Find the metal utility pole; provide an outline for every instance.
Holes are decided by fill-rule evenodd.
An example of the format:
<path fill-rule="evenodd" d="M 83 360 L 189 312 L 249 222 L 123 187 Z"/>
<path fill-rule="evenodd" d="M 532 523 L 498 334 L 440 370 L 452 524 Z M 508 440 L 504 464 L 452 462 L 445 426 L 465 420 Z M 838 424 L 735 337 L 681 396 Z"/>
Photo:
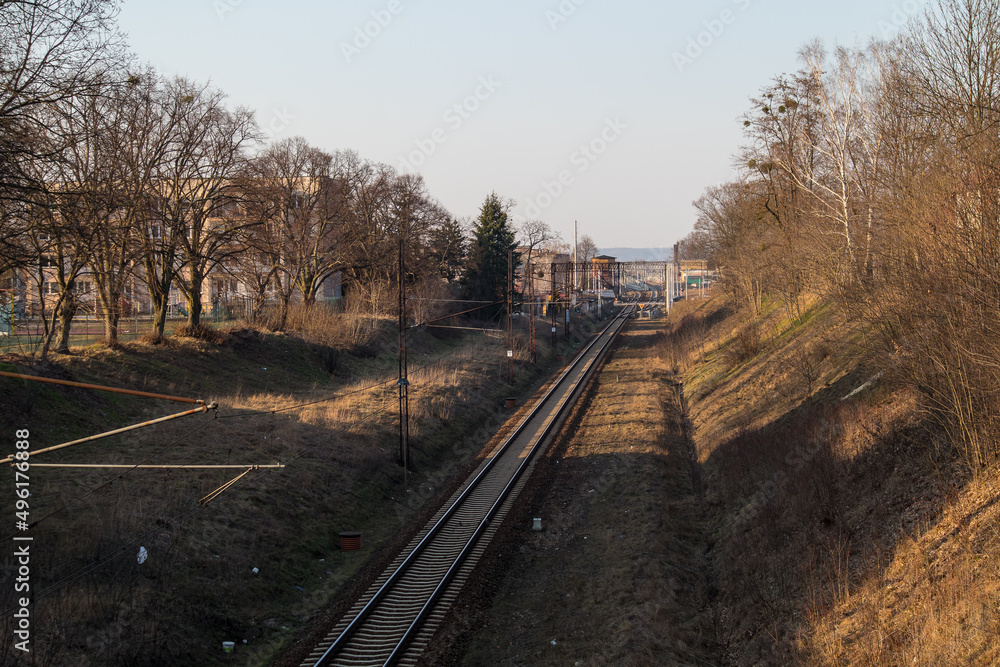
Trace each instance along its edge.
<path fill-rule="evenodd" d="M 536 362 L 536 340 L 535 311 L 536 305 L 535 300 L 534 277 L 532 268 L 530 264 L 526 267 L 527 275 L 527 289 L 528 297 L 527 301 L 529 309 L 529 317 L 530 359 L 533 364 Z"/>
<path fill-rule="evenodd" d="M 513 342 L 512 319 L 513 295 L 513 259 L 512 261 L 513 249 L 508 249 L 508 270 L 507 295 L 507 382 L 511 384 L 513 375 Z"/>
<path fill-rule="evenodd" d="M 680 265 L 681 260 L 680 253 L 681 244 L 678 242 L 674 244 L 673 253 L 674 267 L 675 269 L 673 278 L 674 276 L 675 286 L 682 276 Z M 681 290 L 678 290 L 678 297 L 680 294 Z"/>
<path fill-rule="evenodd" d="M 550 316 L 551 330 L 551 343 L 553 347 L 556 345 L 556 334 L 557 330 L 555 318 L 555 303 L 551 301 L 548 305 L 549 312 Z"/>
<path fill-rule="evenodd" d="M 574 294 L 577 288 L 578 252 L 578 234 L 577 221 L 574 219 L 574 239 L 573 262 L 573 274 L 572 285 Z"/>
<path fill-rule="evenodd" d="M 408 469 L 408 456 L 409 452 L 408 435 L 408 391 L 406 331 L 406 313 L 405 269 L 403 253 L 403 241 L 401 236 L 399 241 L 398 268 L 398 314 L 399 336 L 399 355 L 398 359 L 399 371 L 399 377 L 397 384 L 399 391 L 399 454 L 400 462 L 404 469 L 404 486 L 406 473 Z"/>
<path fill-rule="evenodd" d="M 664 289 L 663 293 L 664 295 L 665 312 L 669 314 L 672 305 L 671 296 L 672 289 L 670 283 L 670 275 L 671 273 L 669 264 L 664 263 L 663 281 Z"/>

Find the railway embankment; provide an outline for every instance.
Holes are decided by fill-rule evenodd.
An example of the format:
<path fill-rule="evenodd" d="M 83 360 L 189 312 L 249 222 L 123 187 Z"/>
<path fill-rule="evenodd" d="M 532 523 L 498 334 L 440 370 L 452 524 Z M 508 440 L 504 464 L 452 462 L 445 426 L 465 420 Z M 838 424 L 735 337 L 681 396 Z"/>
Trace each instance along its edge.
<path fill-rule="evenodd" d="M 664 352 L 684 382 L 696 458 L 703 474 L 719 663 L 726 665 L 994 665 L 1000 658 L 1000 618 L 996 604 L 1000 573 L 1000 510 L 995 467 L 972 474 L 944 429 L 930 419 L 916 390 L 895 379 L 885 363 L 867 352 L 864 330 L 818 300 L 797 313 L 770 303 L 758 319 L 749 320 L 723 298 L 687 304 L 675 312 L 666 332 Z"/>
<path fill-rule="evenodd" d="M 993 665 L 1000 662 L 1000 568 L 1000 507 L 995 466 L 973 473 L 941 425 L 931 420 L 916 389 L 894 379 L 882 359 L 873 358 L 857 325 L 817 299 L 797 311 L 766 303 L 760 318 L 749 319 L 724 297 L 680 303 L 666 322 L 639 323 L 621 342 L 534 478 L 535 484 L 478 595 L 457 612 L 450 660 L 463 664 L 533 665 L 666 664 L 742 665 Z M 528 529 L 533 515 L 546 522 L 542 533 Z M 683 386 L 685 413 L 678 411 L 676 382 Z"/>
<path fill-rule="evenodd" d="M 916 391 L 879 372 L 884 365 L 864 353 L 863 332 L 818 301 L 793 314 L 772 304 L 753 322 L 722 298 L 681 303 L 666 321 L 634 321 L 539 466 L 471 596 L 461 599 L 436 660 L 463 664 L 986 665 L 1000 663 L 1000 529 L 995 468 L 970 473 L 943 430 L 928 419 Z M 434 499 L 447 494 L 506 417 L 502 398 L 531 395 L 579 338 L 553 350 L 541 339 L 537 371 L 518 361 L 515 385 L 507 384 L 504 346 L 482 336 L 439 338 L 422 333 L 411 340 L 413 473 L 405 478 L 396 462 L 394 335 L 390 323 L 361 349 L 352 350 L 283 335 L 234 330 L 216 342 L 175 339 L 165 344 L 83 349 L 43 369 L 9 355 L 3 368 L 218 402 L 221 410 L 56 453 L 45 462 L 132 464 L 286 464 L 283 470 L 254 470 L 227 488 L 242 470 L 98 469 L 35 469 L 32 478 L 34 631 L 37 664 L 142 664 L 154 652 L 170 665 L 267 664 L 307 641 L 380 567 Z M 51 444 L 174 411 L 143 399 L 5 380 L 0 385 L 5 429 L 30 426 L 33 445 Z M 363 532 L 362 550 L 341 551 L 337 535 L 343 529 Z M 3 594 L 12 592 L 10 562 L 3 562 Z M 233 654 L 222 653 L 222 641 L 235 642 Z M 542 518 L 543 531 L 530 530 L 533 517 Z M 15 516 L 10 497 L 0 510 Z"/>
<path fill-rule="evenodd" d="M 482 333 L 439 335 L 415 330 L 409 338 L 411 460 L 407 473 L 397 464 L 398 442 L 395 321 L 367 322 L 364 345 L 243 329 L 228 331 L 211 341 L 169 337 L 165 343 L 81 348 L 40 368 L 27 358 L 9 354 L 1 360 L 6 370 L 218 402 L 220 409 L 35 457 L 32 463 L 109 464 L 120 468 L 32 468 L 31 509 L 34 662 L 41 665 L 86 664 L 267 665 L 303 637 L 388 554 L 430 502 L 449 491 L 451 480 L 478 457 L 482 448 L 509 415 L 503 399 L 514 396 L 520 406 L 560 364 L 555 355 L 571 353 L 596 323 L 578 314 L 566 339 L 560 334 L 556 347 L 540 335 L 537 364 L 529 363 L 526 337 L 515 337 L 514 383 L 507 382 L 506 342 Z M 5 429 L 30 428 L 33 447 L 41 447 L 182 410 L 175 405 L 142 398 L 5 379 L 0 380 Z M 0 560 L 4 609 L 12 608 L 12 563 Z M 361 531 L 360 550 L 341 550 L 340 531 Z M 224 469 L 135 468 L 139 465 L 232 465 Z M 18 664 L 11 645 L 0 647 L 1 664 Z M 13 493 L 0 503 L 2 515 L 14 518 Z M 13 616 L 0 620 L 0 636 L 11 636 Z M 245 469 L 281 463 L 281 469 Z M 234 642 L 232 654 L 223 651 L 223 642 Z"/>

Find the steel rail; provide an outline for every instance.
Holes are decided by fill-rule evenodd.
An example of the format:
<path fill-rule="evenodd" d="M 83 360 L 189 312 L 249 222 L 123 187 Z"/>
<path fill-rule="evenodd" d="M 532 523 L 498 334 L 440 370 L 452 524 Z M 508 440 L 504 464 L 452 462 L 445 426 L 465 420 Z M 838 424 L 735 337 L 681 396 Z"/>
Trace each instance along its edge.
<path fill-rule="evenodd" d="M 611 330 L 617 321 L 627 319 L 632 309 L 627 307 L 613 319 L 585 346 L 508 438 L 492 455 L 483 467 L 372 596 L 318 659 L 302 663 L 320 667 L 328 666 L 332 658 L 339 653 L 417 560 L 489 474 L 518 437 L 522 434 L 555 394 L 563 388 L 563 383 L 594 346 L 598 345 L 605 333 L 611 332 L 611 336 L 603 343 L 604 349 L 600 350 L 583 373 L 560 410 L 554 414 L 496 501 L 445 575 L 450 581 L 504 502 L 531 460 L 540 443 L 550 432 L 589 371 L 607 350 L 621 328 Z M 423 606 L 416 620 L 411 623 L 404 635 L 404 639 L 408 644 L 416 633 L 448 585 L 441 581 L 431 595 L 435 598 Z M 401 640 L 397 645 L 386 664 L 396 660 L 405 648 Z"/>
<path fill-rule="evenodd" d="M 481 537 L 518 483 L 522 475 L 532 462 L 536 452 L 557 424 L 560 414 L 556 413 L 537 438 L 528 454 L 524 457 L 513 475 L 466 544 L 422 608 L 384 664 L 393 665 L 403 654 L 459 570 L 464 564 Z M 590 367 L 595 367 L 621 329 L 620 325 L 609 337 L 603 348 L 590 363 Z M 573 395 L 582 387 L 590 368 L 586 368 L 583 372 L 580 380 L 570 393 L 563 408 L 572 404 Z M 597 336 L 580 354 L 580 359 L 601 337 Z M 610 321 L 609 326 L 617 321 L 617 317 Z"/>

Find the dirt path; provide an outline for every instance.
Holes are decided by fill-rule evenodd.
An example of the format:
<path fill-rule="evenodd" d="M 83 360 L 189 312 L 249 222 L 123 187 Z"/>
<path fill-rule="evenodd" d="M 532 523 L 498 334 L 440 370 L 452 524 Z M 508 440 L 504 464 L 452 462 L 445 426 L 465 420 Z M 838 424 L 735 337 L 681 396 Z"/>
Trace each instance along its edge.
<path fill-rule="evenodd" d="M 712 617 L 708 609 L 704 540 L 688 447 L 668 384 L 665 364 L 656 356 L 658 322 L 634 323 L 589 390 L 583 405 L 538 469 L 519 524 L 509 533 L 501 560 L 507 574 L 493 587 L 492 608 L 482 613 L 465 612 L 464 622 L 473 629 L 458 644 L 466 649 L 461 665 L 583 665 L 716 664 Z M 528 530 L 532 515 L 543 518 L 543 532 Z"/>

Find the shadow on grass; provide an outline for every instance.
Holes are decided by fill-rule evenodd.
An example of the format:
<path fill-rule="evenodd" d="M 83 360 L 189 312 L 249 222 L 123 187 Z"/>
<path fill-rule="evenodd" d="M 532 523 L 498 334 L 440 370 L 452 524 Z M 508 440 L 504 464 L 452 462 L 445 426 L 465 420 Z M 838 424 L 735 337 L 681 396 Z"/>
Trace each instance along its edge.
<path fill-rule="evenodd" d="M 725 620 L 719 629 L 732 665 L 789 664 L 813 659 L 801 651 L 800 635 L 805 619 L 830 609 L 863 581 L 880 577 L 902 544 L 920 534 L 927 524 L 941 516 L 949 490 L 963 487 L 969 480 L 953 468 L 951 453 L 937 449 L 935 432 L 916 417 L 912 405 L 899 406 L 900 399 L 878 389 L 847 401 L 841 399 L 860 383 L 856 374 L 837 382 L 773 422 L 743 432 L 713 450 L 704 465 L 711 473 L 711 500 L 718 508 L 713 551 L 719 577 L 719 607 Z M 912 510 L 919 503 L 919 515 Z"/>

